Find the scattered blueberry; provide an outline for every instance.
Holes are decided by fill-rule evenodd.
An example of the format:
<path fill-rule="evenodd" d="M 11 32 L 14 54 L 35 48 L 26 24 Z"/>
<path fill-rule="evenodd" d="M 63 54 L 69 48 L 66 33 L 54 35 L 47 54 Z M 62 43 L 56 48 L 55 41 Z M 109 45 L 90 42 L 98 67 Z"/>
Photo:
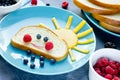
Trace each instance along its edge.
<path fill-rule="evenodd" d="M 24 59 L 23 62 L 23 64 L 27 65 L 28 61 L 28 59 Z"/>
<path fill-rule="evenodd" d="M 44 61 L 40 61 L 40 67 L 44 67 Z"/>
<path fill-rule="evenodd" d="M 31 55 L 31 50 L 28 50 L 26 51 L 27 55 Z"/>
<path fill-rule="evenodd" d="M 44 39 L 44 42 L 46 42 L 48 41 L 48 37 L 44 37 L 43 41 Z"/>
<path fill-rule="evenodd" d="M 48 4 L 47 2 L 46 6 L 50 6 L 49 2 Z"/>
<path fill-rule="evenodd" d="M 17 1 L 15 0 L 0 0 L 0 6 L 9 6 L 17 3 Z"/>
<path fill-rule="evenodd" d="M 35 64 L 33 63 L 31 63 L 30 66 L 31 69 L 34 69 L 35 68 Z"/>
<path fill-rule="evenodd" d="M 35 55 L 31 55 L 31 61 L 35 61 L 35 57 L 37 57 Z"/>
<path fill-rule="evenodd" d="M 54 59 L 50 59 L 50 63 L 52 64 L 55 64 L 56 62 L 56 60 Z"/>
<path fill-rule="evenodd" d="M 44 56 L 40 56 L 40 61 L 44 61 L 45 57 Z"/>
<path fill-rule="evenodd" d="M 42 38 L 41 37 L 40 33 L 39 35 L 38 33 L 36 37 L 38 38 L 36 39 L 38 39 Z"/>
<path fill-rule="evenodd" d="M 111 42 L 106 42 L 104 45 L 105 48 L 116 48 L 116 47 L 115 43 Z"/>

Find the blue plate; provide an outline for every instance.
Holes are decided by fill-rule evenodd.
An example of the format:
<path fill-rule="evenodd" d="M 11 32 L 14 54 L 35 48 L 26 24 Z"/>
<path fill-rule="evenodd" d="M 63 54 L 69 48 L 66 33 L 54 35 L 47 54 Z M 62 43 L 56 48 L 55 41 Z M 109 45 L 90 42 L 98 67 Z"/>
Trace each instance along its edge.
<path fill-rule="evenodd" d="M 74 50 L 72 50 L 74 54 L 76 57 L 76 61 L 74 62 L 71 61 L 69 56 L 69 54 L 65 60 L 58 62 L 53 65 L 50 64 L 49 60 L 47 60 L 46 58 L 44 67 L 42 69 L 39 65 L 39 56 L 36 55 L 35 64 L 36 65 L 35 69 L 31 69 L 30 66 L 30 64 L 33 62 L 29 62 L 28 65 L 24 65 L 23 63 L 23 59 L 26 58 L 30 59 L 30 57 L 26 55 L 25 51 L 23 51 L 19 49 L 14 48 L 10 43 L 10 40 L 13 35 L 21 28 L 25 26 L 32 25 L 37 25 L 40 23 L 42 23 L 48 26 L 49 26 L 50 29 L 55 30 L 55 26 L 53 24 L 51 19 L 55 16 L 58 22 L 62 29 L 63 28 L 64 28 L 66 24 L 68 18 L 71 14 L 73 17 L 73 21 L 71 27 L 71 29 L 74 29 L 83 19 L 73 13 L 66 10 L 56 8 L 52 7 L 42 6 L 39 7 L 32 7 L 20 9 L 13 12 L 9 14 L 0 21 L 0 49 L 1 47 L 0 52 L 2 57 L 9 63 L 15 67 L 19 69 L 30 73 L 42 75 L 56 75 L 70 72 L 71 71 L 75 70 L 83 66 L 89 59 L 90 55 L 94 52 L 96 45 L 96 39 L 94 33 L 94 32 L 82 38 L 80 38 L 80 40 L 84 40 L 90 38 L 94 38 L 94 42 L 89 44 L 83 45 L 76 45 L 88 50 L 89 48 L 90 52 L 89 54 L 84 54 Z M 90 28 L 91 27 L 87 24 L 85 24 L 85 26 L 78 32 L 82 32 Z"/>
<path fill-rule="evenodd" d="M 97 20 L 93 18 L 91 14 L 85 11 L 83 11 L 83 12 L 87 19 L 91 22 L 97 27 L 103 31 L 111 35 L 118 37 L 120 37 L 120 34 L 115 33 L 108 30 L 99 25 L 98 21 Z"/>

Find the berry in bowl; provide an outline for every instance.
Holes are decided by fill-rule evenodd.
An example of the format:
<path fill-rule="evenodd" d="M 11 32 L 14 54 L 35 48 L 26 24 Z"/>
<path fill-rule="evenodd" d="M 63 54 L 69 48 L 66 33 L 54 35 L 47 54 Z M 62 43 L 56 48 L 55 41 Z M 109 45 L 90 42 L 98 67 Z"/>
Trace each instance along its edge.
<path fill-rule="evenodd" d="M 90 56 L 89 65 L 89 80 L 120 80 L 120 51 L 116 49 L 108 48 L 102 48 L 104 49 L 100 49 L 96 51 Z"/>
<path fill-rule="evenodd" d="M 17 9 L 21 7 L 22 3 L 23 0 L 0 0 L 0 16 L 2 16 Z"/>

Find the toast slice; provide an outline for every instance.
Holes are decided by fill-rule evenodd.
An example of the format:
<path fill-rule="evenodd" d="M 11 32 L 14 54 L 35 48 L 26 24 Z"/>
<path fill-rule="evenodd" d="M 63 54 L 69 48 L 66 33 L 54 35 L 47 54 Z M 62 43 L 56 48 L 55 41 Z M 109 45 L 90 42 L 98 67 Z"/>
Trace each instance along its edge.
<path fill-rule="evenodd" d="M 91 2 L 97 5 L 108 8 L 120 9 L 120 0 L 88 0 Z"/>
<path fill-rule="evenodd" d="M 119 10 L 117 9 L 112 9 L 106 8 L 96 5 L 92 3 L 88 0 L 74 0 L 72 1 L 76 4 L 75 5 L 79 7 L 79 8 L 91 13 L 104 14 L 114 14 L 119 12 Z"/>
<path fill-rule="evenodd" d="M 46 27 L 44 26 L 46 25 L 41 24 L 38 26 L 27 26 L 20 29 L 11 39 L 11 43 L 14 47 L 24 50 L 30 50 L 34 53 L 38 55 L 41 55 L 49 59 L 55 59 L 56 61 L 60 61 L 66 58 L 66 57 L 68 53 L 68 48 L 66 42 L 64 41 L 60 38 L 51 30 Z"/>
<path fill-rule="evenodd" d="M 120 13 L 116 13 L 118 14 L 106 15 L 94 14 L 92 14 L 93 17 L 98 20 L 106 23 L 114 26 L 120 26 Z"/>
<path fill-rule="evenodd" d="M 120 26 L 116 26 L 110 25 L 101 21 L 100 22 L 99 24 L 104 28 L 108 30 L 113 32 L 118 33 L 120 34 Z"/>

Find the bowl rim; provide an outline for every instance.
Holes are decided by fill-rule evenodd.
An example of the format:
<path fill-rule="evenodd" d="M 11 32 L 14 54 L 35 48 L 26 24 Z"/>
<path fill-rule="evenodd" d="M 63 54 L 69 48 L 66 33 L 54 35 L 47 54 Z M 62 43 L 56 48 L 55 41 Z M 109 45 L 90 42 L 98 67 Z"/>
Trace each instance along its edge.
<path fill-rule="evenodd" d="M 97 50 L 92 54 L 91 55 L 89 59 L 89 69 L 92 69 L 91 70 L 91 71 L 95 73 L 95 75 L 99 76 L 101 79 L 107 80 L 107 79 L 98 74 L 94 69 L 92 63 L 92 59 L 93 59 L 95 54 L 97 54 L 102 51 L 106 51 L 104 50 L 109 51 L 114 51 L 120 53 L 120 50 L 111 48 L 102 48 Z M 98 59 L 97 58 L 97 60 L 98 60 Z M 90 71 L 90 70 L 89 70 L 89 71 Z"/>
<path fill-rule="evenodd" d="M 14 4 L 9 6 L 0 6 L 1 9 L 4 8 L 2 9 L 14 7 L 22 3 L 23 0 L 15 0 L 18 2 Z"/>

